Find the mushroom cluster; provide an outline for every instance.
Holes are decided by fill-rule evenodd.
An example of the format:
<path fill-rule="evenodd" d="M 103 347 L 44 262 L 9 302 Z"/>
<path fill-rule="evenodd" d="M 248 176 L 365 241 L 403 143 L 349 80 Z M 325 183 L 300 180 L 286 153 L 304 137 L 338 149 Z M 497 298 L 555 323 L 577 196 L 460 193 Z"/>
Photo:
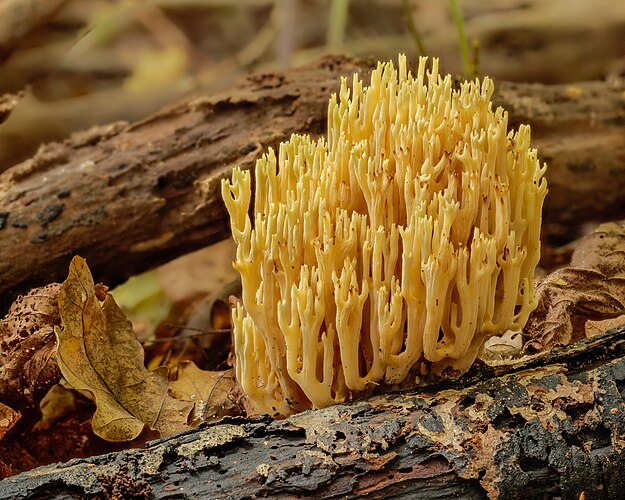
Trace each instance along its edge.
<path fill-rule="evenodd" d="M 451 77 L 438 75 L 438 61 L 434 59 L 428 72 L 426 58 L 421 58 L 415 75 L 408 71 L 405 57 L 400 55 L 397 67 L 391 62 L 377 65 L 368 87 L 355 74 L 350 88 L 343 78 L 339 94 L 329 98 L 327 139 L 296 135 L 279 147 L 278 158 L 271 149 L 256 164 L 252 218 L 248 215 L 252 198 L 251 172 L 234 169 L 232 179 L 221 184 L 237 250 L 234 265 L 242 277 L 242 302 L 233 311 L 236 378 L 261 412 L 283 416 L 312 407 L 323 407 L 370 392 L 374 387 L 416 384 L 426 376 L 456 376 L 469 369 L 487 337 L 523 328 L 537 301 L 532 277 L 539 259 L 542 206 L 546 194 L 545 169 L 530 146 L 530 130 L 527 125 L 509 133 L 507 112 L 491 107 L 492 80 L 465 82 L 456 90 Z"/>

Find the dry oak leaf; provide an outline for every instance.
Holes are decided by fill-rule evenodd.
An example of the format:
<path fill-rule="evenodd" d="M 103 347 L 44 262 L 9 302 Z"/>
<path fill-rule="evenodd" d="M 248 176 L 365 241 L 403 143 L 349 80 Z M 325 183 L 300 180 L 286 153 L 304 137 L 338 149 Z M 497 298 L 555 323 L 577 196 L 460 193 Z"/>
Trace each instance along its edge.
<path fill-rule="evenodd" d="M 234 415 L 240 413 L 231 396 L 236 386 L 232 369 L 221 371 L 209 371 L 201 370 L 193 361 L 185 361 L 180 364 L 177 380 L 171 383 L 172 392 L 178 399 L 190 400 L 194 402 L 194 407 L 189 420 L 194 426 L 204 421 L 209 421 L 227 415 Z"/>
<path fill-rule="evenodd" d="M 571 343 L 586 337 L 586 323 L 590 320 L 606 320 L 625 314 L 625 279 L 618 277 L 609 278 L 600 272 L 591 269 L 571 268 L 562 268 L 548 275 L 537 287 L 538 305 L 530 316 L 524 332 L 531 338 L 524 347 L 525 352 L 536 352 Z"/>
<path fill-rule="evenodd" d="M 593 232 L 581 239 L 573 253 L 569 267 L 557 270 L 546 277 L 537 287 L 536 291 L 539 301 L 536 310 L 531 314 L 525 331 L 531 339 L 524 347 L 526 352 L 539 351 L 567 344 L 592 335 L 616 326 L 625 322 L 625 318 L 621 318 L 625 313 L 625 221 L 615 221 L 602 224 Z"/>
<path fill-rule="evenodd" d="M 92 276 L 84 259 L 77 256 L 71 262 L 68 277 L 62 286 L 59 298 L 59 307 L 63 328 L 55 327 L 57 340 L 58 362 L 63 376 L 74 389 L 91 392 L 97 407 L 92 419 L 92 427 L 95 434 L 108 441 L 129 441 L 138 436 L 146 425 L 165 436 L 188 428 L 188 416 L 193 406 L 191 402 L 177 399 L 171 396 L 166 368 L 149 371 L 144 367 L 144 352 L 134 333 L 131 325 L 111 295 L 107 295 L 102 305 L 98 301 Z"/>

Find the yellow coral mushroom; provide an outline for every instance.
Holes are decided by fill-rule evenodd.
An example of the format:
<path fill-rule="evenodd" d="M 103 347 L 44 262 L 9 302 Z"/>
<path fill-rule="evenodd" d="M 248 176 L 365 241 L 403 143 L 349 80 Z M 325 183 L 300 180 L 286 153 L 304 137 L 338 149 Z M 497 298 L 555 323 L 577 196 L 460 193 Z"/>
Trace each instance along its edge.
<path fill-rule="evenodd" d="M 234 170 L 231 181 L 223 181 L 222 194 L 231 218 L 232 233 L 238 247 L 234 265 L 243 279 L 242 303 L 233 312 L 237 379 L 261 411 L 282 416 L 311 407 L 327 406 L 369 392 L 376 386 L 412 383 L 422 374 L 463 373 L 473 362 L 486 339 L 509 329 L 521 330 L 536 304 L 533 276 L 540 254 L 541 211 L 547 188 L 536 150 L 530 148 L 530 127 L 508 132 L 508 113 L 490 103 L 494 85 L 489 78 L 464 83 L 455 91 L 450 76 L 440 77 L 436 58 L 429 72 L 422 57 L 415 76 L 408 72 L 405 57 L 400 55 L 397 69 L 392 63 L 379 64 L 366 88 L 356 74 L 350 89 L 343 78 L 339 94 L 329 101 L 327 140 L 295 135 L 280 146 L 278 159 L 271 149 L 256 164 L 253 220 L 248 216 L 252 194 L 250 171 Z"/>

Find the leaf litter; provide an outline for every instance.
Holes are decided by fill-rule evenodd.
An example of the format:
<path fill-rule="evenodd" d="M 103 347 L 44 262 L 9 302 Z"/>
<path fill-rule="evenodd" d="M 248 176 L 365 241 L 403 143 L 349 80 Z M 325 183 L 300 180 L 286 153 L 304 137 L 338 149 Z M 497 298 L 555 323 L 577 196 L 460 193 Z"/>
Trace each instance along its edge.
<path fill-rule="evenodd" d="M 35 290 L 15 303 L 9 314 L 0 324 L 0 339 L 6 342 L 0 353 L 6 362 L 18 356 L 21 364 L 29 366 L 30 359 L 43 349 L 47 360 L 56 359 L 68 386 L 91 395 L 95 406 L 92 425 L 95 434 L 109 441 L 128 441 L 139 435 L 146 427 L 155 430 L 162 436 L 192 427 L 203 421 L 241 412 L 240 405 L 245 402 L 231 370 L 202 371 L 196 363 L 179 358 L 172 371 L 164 367 L 148 370 L 144 365 L 144 350 L 127 318 L 106 289 L 95 284 L 84 259 L 77 257 L 72 262 L 69 275 L 58 293 L 58 315 L 49 310 L 49 298 L 56 298 L 58 288 L 47 291 L 50 286 Z M 539 282 L 537 289 L 539 303 L 522 335 L 524 342 L 520 352 L 518 332 L 512 332 L 498 340 L 492 353 L 502 360 L 549 350 L 607 330 L 625 322 L 625 222 L 606 223 L 579 242 L 568 266 L 554 271 Z M 0 399 L 4 404 L 4 439 L 0 436 L 0 450 L 11 442 L 11 427 L 20 428 L 27 419 L 22 409 L 40 401 L 27 390 L 24 394 L 27 401 L 6 406 L 8 388 L 14 388 L 16 382 L 0 378 Z M 58 344 L 45 335 L 32 352 L 32 340 L 54 327 Z M 28 381 L 28 373 L 14 373 Z M 15 408 L 23 412 L 19 422 Z M 212 300 L 205 298 L 201 309 Z M 177 380 L 169 381 L 177 372 Z M 48 377 L 48 385 L 55 377 Z"/>
<path fill-rule="evenodd" d="M 220 406 L 231 387 L 221 381 L 226 377 L 221 373 L 207 372 L 188 364 L 180 368 L 178 381 L 170 384 L 167 367 L 160 367 L 151 371 L 145 368 L 143 347 L 137 339 L 130 323 L 111 295 L 107 293 L 102 304 L 98 301 L 94 282 L 85 260 L 76 256 L 70 266 L 69 276 L 62 286 L 59 298 L 59 310 L 63 328 L 56 327 L 58 351 L 57 358 L 61 372 L 70 386 L 77 390 L 90 392 L 97 407 L 91 423 L 95 434 L 109 441 L 128 441 L 137 437 L 146 426 L 164 436 L 187 429 L 201 421 L 209 394 L 215 394 L 212 388 L 220 383 L 219 396 L 212 400 Z M 199 406 L 203 407 L 201 412 L 195 409 Z"/>

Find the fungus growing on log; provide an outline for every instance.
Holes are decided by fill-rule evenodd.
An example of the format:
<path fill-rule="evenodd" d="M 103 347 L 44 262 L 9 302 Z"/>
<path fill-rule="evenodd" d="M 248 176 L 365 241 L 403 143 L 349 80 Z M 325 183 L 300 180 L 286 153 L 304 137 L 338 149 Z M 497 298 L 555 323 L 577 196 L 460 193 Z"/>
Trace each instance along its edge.
<path fill-rule="evenodd" d="M 451 76 L 440 77 L 436 58 L 428 72 L 423 57 L 414 76 L 407 70 L 406 58 L 400 55 L 397 69 L 391 62 L 378 65 L 367 88 L 355 74 L 351 87 L 342 79 L 340 92 L 329 99 L 327 140 L 295 135 L 279 148 L 278 158 L 271 149 L 256 164 L 253 216 L 248 216 L 253 190 L 249 171 L 233 170 L 232 180 L 221 183 L 237 251 L 234 265 L 242 277 L 242 302 L 232 311 L 237 380 L 261 412 L 283 416 L 312 407 L 323 407 L 369 393 L 378 386 L 417 385 L 424 376 L 458 376 L 470 367 L 487 337 L 523 328 L 536 303 L 533 275 L 539 259 L 542 206 L 548 187 L 535 149 L 530 148 L 530 127 L 507 132 L 508 118 L 503 108 L 491 109 L 492 80 L 465 82 L 454 90 Z"/>

